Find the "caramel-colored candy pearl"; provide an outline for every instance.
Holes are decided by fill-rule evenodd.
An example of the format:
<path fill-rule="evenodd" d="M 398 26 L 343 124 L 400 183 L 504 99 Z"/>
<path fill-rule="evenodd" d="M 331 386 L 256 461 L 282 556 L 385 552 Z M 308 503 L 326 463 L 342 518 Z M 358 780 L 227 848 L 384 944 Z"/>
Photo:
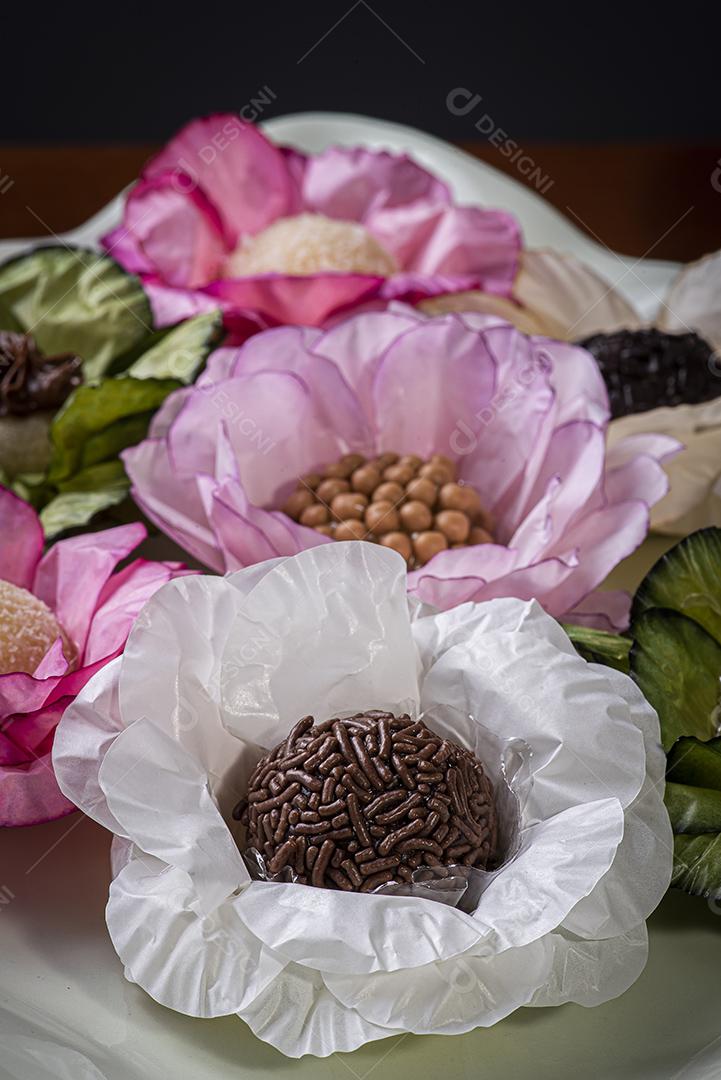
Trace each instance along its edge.
<path fill-rule="evenodd" d="M 391 502 L 371 502 L 364 514 L 366 528 L 379 536 L 389 532 L 397 531 L 399 527 L 399 519 L 397 511 Z"/>
<path fill-rule="evenodd" d="M 454 470 L 448 466 L 440 462 L 430 462 L 419 469 L 419 475 L 432 481 L 436 484 L 441 485 L 453 481 L 455 474 Z"/>
<path fill-rule="evenodd" d="M 433 518 L 429 506 L 425 503 L 418 500 L 411 500 L 403 505 L 400 509 L 399 513 L 400 519 L 405 529 L 409 532 L 419 532 L 427 530 L 431 527 Z"/>
<path fill-rule="evenodd" d="M 283 508 L 283 512 L 295 520 L 298 520 L 303 511 L 315 504 L 314 494 L 306 489 L 298 489 L 292 493 L 286 502 Z"/>
<path fill-rule="evenodd" d="M 335 530 L 333 526 L 329 524 L 323 524 L 315 527 L 315 531 L 325 536 L 333 538 L 335 535 Z"/>
<path fill-rule="evenodd" d="M 434 524 L 436 529 L 443 533 L 452 544 L 465 542 L 470 532 L 470 521 L 466 514 L 458 510 L 444 510 L 435 516 Z"/>
<path fill-rule="evenodd" d="M 413 547 L 411 539 L 406 533 L 394 531 L 387 533 L 380 538 L 380 544 L 396 551 L 408 562 L 413 554 Z"/>
<path fill-rule="evenodd" d="M 472 516 L 480 513 L 481 509 L 480 499 L 473 488 L 455 483 L 445 483 L 440 491 L 440 502 L 443 509 L 457 510 Z"/>
<path fill-rule="evenodd" d="M 368 502 L 368 497 L 360 492 L 347 492 L 336 495 L 331 504 L 331 510 L 335 518 L 341 521 L 349 519 L 362 519 Z"/>
<path fill-rule="evenodd" d="M 470 531 L 468 541 L 468 545 L 474 545 L 488 543 L 493 543 L 493 535 L 485 529 L 479 526 L 473 526 Z"/>
<path fill-rule="evenodd" d="M 335 529 L 334 538 L 339 541 L 371 539 L 367 535 L 367 529 L 363 522 L 356 519 L 351 519 L 340 522 Z"/>
<path fill-rule="evenodd" d="M 399 464 L 390 466 L 384 470 L 383 475 L 384 480 L 395 482 L 404 486 L 410 482 L 414 476 L 414 470 L 409 466 Z"/>
<path fill-rule="evenodd" d="M 347 480 L 335 478 L 323 481 L 318 487 L 315 493 L 317 498 L 328 505 L 331 505 L 333 500 L 337 495 L 350 490 L 350 485 Z"/>
<path fill-rule="evenodd" d="M 445 536 L 440 532 L 432 530 L 419 533 L 413 540 L 413 550 L 417 560 L 420 565 L 424 565 L 437 554 L 448 548 L 448 542 Z"/>
<path fill-rule="evenodd" d="M 378 469 L 382 471 L 388 467 L 398 462 L 399 458 L 399 454 L 392 452 L 386 452 L 379 455 L 376 459 L 375 463 Z"/>
<path fill-rule="evenodd" d="M 370 496 L 381 481 L 381 476 L 379 470 L 372 465 L 367 464 L 360 467 L 353 472 L 351 478 L 351 485 L 353 490 Z"/>
<path fill-rule="evenodd" d="M 438 490 L 437 485 L 428 478 L 419 477 L 412 480 L 408 484 L 406 489 L 408 497 L 413 500 L 419 500 L 432 508 L 437 498 Z"/>
<path fill-rule="evenodd" d="M 306 507 L 302 512 L 300 516 L 300 524 L 305 526 L 314 528 L 327 523 L 329 519 L 329 513 L 327 508 L 323 505 L 319 503 L 314 504 Z"/>
<path fill-rule="evenodd" d="M 399 503 L 404 496 L 405 492 L 403 487 L 398 483 L 391 481 L 385 481 L 378 486 L 372 495 L 372 501 L 387 501 L 395 504 Z"/>

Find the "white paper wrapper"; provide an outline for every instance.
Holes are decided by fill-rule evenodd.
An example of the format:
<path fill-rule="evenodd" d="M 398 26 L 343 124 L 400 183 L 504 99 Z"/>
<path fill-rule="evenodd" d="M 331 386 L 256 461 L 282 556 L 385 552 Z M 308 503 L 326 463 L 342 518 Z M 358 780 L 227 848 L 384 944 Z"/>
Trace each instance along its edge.
<path fill-rule="evenodd" d="M 187 577 L 168 584 L 145 605 L 122 658 L 100 671 L 67 711 L 56 733 L 54 763 L 63 792 L 116 834 L 107 923 L 127 975 L 162 1004 L 193 1016 L 240 1015 L 258 1035 L 291 1056 L 324 1055 L 403 1031 L 452 1033 L 494 1023 L 521 1005 L 576 1001 L 591 1005 L 619 993 L 639 974 L 646 957 L 644 920 L 664 894 L 671 872 L 671 831 L 662 800 L 663 764 L 657 717 L 627 677 L 581 661 L 559 626 L 534 602 L 503 600 L 436 613 L 406 599 L 404 563 L 395 553 L 372 544 L 330 544 L 221 578 Z M 512 781 L 521 806 L 517 852 L 479 888 L 470 911 L 418 896 L 345 893 L 289 883 L 251 880 L 236 843 L 243 837 L 230 815 L 255 764 L 306 713 L 321 719 L 356 709 L 401 706 L 487 759 L 489 732 L 500 747 L 526 747 Z"/>

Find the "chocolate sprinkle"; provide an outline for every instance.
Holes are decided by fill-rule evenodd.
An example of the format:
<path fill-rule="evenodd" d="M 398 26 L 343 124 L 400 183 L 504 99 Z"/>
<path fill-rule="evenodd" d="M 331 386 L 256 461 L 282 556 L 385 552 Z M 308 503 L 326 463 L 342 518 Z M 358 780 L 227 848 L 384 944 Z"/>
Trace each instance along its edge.
<path fill-rule="evenodd" d="M 31 335 L 0 330 L 0 417 L 8 415 L 24 415 L 41 410 L 57 410 L 82 381 L 82 361 L 76 354 L 68 353 L 51 356 L 43 356 Z"/>
<path fill-rule="evenodd" d="M 326 888 L 369 892 L 386 883 L 409 883 L 415 869 L 459 864 L 485 869 L 493 860 L 496 847 L 496 819 L 492 787 L 480 761 L 471 752 L 431 731 L 423 722 L 375 709 L 343 719 L 335 718 L 316 725 L 310 715 L 297 722 L 287 738 L 261 759 L 250 778 L 248 793 L 235 808 L 232 816 L 246 827 L 248 845 L 262 855 L 270 875 L 275 876 L 290 868 L 295 882 Z"/>

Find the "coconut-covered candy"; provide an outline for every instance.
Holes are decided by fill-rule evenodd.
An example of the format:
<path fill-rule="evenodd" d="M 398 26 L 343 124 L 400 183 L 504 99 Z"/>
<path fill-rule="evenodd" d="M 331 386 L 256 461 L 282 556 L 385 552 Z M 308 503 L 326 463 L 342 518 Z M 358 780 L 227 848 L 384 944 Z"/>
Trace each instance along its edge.
<path fill-rule="evenodd" d="M 492 787 L 481 762 L 470 751 L 430 730 L 423 721 L 372 709 L 346 718 L 327 719 L 316 725 L 311 715 L 299 720 L 288 736 L 260 761 L 250 779 L 247 795 L 233 811 L 246 827 L 248 845 L 261 854 L 270 877 L 289 869 L 297 883 L 368 893 L 385 884 L 410 882 L 420 867 L 446 867 L 458 864 L 485 869 L 494 858 L 497 830 Z"/>

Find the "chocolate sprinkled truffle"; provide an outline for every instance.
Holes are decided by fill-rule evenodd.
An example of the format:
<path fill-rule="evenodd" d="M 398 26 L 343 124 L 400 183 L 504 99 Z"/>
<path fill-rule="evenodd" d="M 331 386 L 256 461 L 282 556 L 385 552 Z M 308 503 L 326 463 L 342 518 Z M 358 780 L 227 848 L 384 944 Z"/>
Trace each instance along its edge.
<path fill-rule="evenodd" d="M 370 710 L 350 717 L 328 719 L 316 725 L 312 716 L 303 717 L 280 744 L 259 761 L 250 779 L 247 796 L 236 807 L 232 815 L 246 826 L 248 846 L 261 854 L 272 877 L 289 868 L 296 883 L 367 893 L 386 883 L 410 883 L 417 868 L 461 865 L 484 869 L 493 861 L 496 845 L 496 819 L 492 786 L 480 761 L 468 750 L 430 730 L 423 721 L 379 710 Z"/>

